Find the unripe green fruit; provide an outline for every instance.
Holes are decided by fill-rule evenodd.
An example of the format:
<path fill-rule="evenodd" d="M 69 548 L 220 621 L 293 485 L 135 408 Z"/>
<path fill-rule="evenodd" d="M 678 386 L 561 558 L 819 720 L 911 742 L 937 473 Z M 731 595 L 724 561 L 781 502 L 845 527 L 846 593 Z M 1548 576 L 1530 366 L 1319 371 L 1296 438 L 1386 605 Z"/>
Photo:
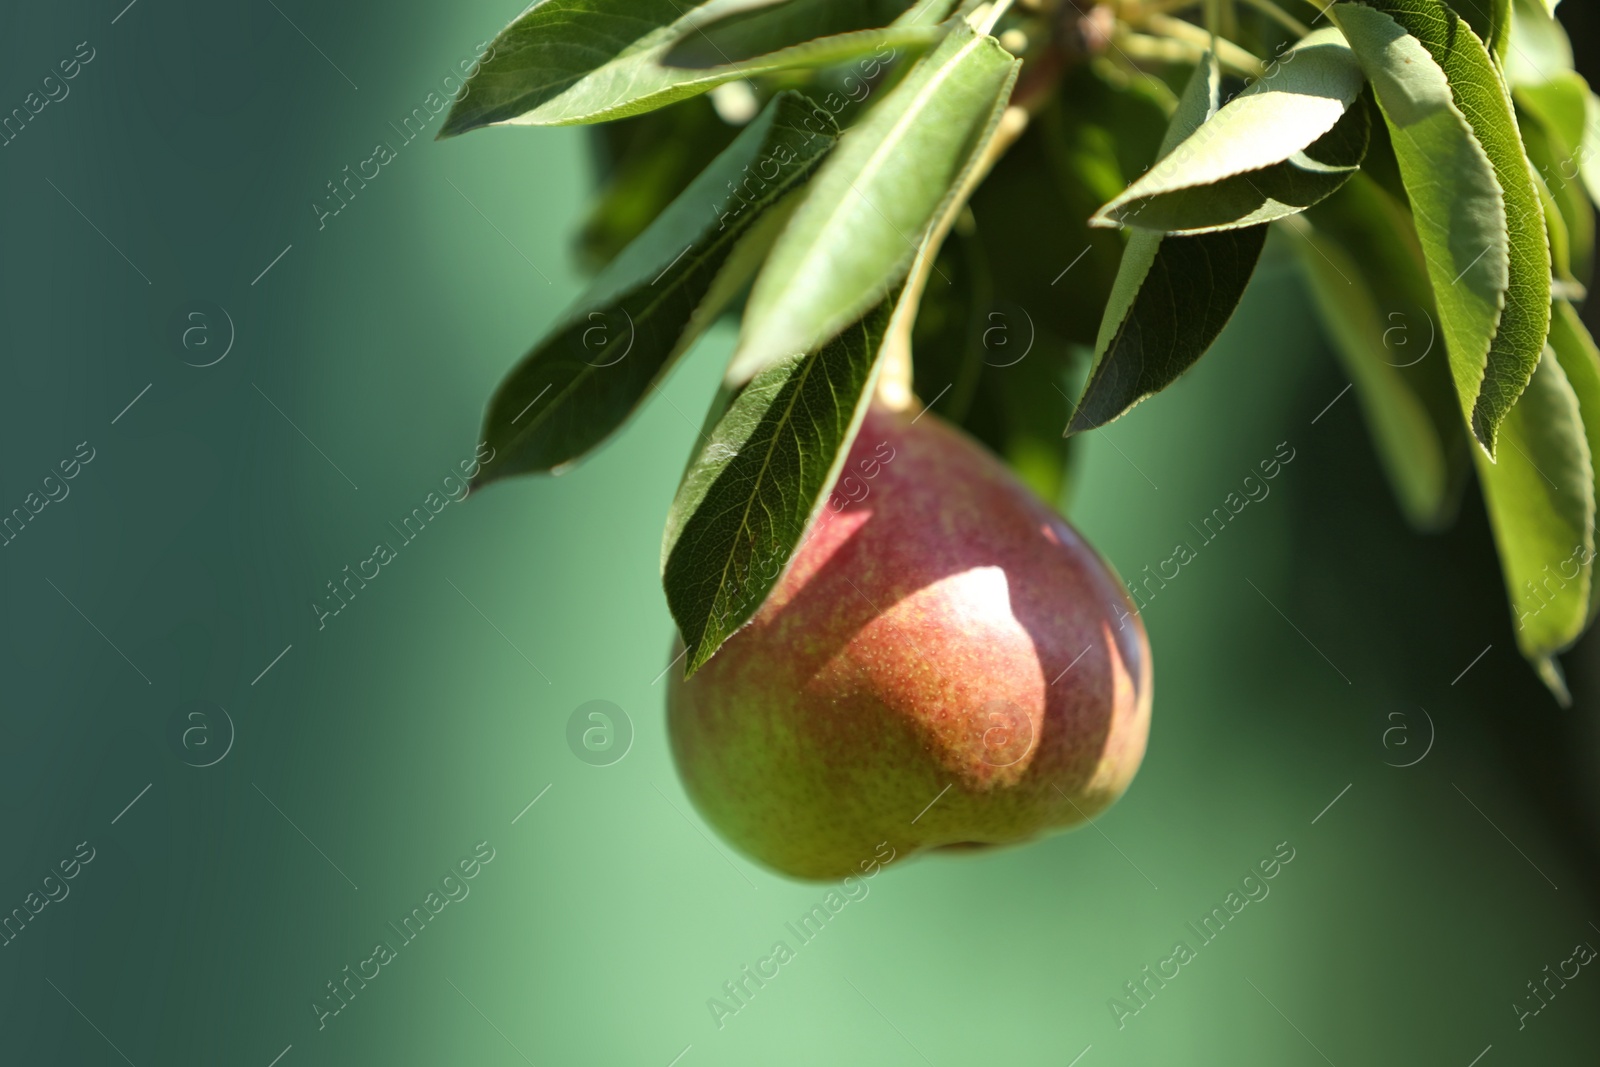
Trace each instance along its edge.
<path fill-rule="evenodd" d="M 917 418 L 874 406 L 856 439 L 838 492 L 858 498 L 837 511 L 829 505 L 758 614 L 686 682 L 676 670 L 667 705 L 670 742 L 686 790 L 701 814 L 742 852 L 783 874 L 827 880 L 866 871 L 884 841 L 901 857 L 926 849 L 1014 843 L 1081 822 L 1110 805 L 1126 789 L 1145 751 L 1151 701 L 1149 642 L 1122 585 L 1098 554 L 985 450 L 929 413 Z"/>

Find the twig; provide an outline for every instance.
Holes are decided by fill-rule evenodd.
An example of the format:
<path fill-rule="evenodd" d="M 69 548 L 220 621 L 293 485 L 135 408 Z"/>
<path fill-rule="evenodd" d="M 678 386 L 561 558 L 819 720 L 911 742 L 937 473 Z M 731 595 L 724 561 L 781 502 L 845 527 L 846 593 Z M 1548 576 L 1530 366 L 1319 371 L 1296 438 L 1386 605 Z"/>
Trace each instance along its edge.
<path fill-rule="evenodd" d="M 1115 38 L 1116 45 L 1132 58 L 1173 63 L 1197 64 L 1209 49 L 1206 45 L 1167 37 L 1159 37 L 1132 32 L 1125 32 Z M 1229 43 L 1219 38 L 1218 62 L 1224 69 L 1244 77 L 1253 78 L 1262 76 L 1265 67 L 1246 51 L 1241 58 L 1242 49 L 1235 52 L 1223 51 Z"/>
<path fill-rule="evenodd" d="M 1219 62 L 1226 67 L 1230 67 L 1251 77 L 1260 77 L 1265 71 L 1265 63 L 1252 53 L 1224 37 L 1213 35 L 1189 22 L 1165 14 L 1152 14 L 1146 24 L 1149 29 L 1168 38 L 1192 44 L 1203 50 L 1212 48 L 1213 42 Z"/>
<path fill-rule="evenodd" d="M 1006 108 L 999 119 L 994 133 L 940 217 L 924 239 L 906 281 L 884 339 L 877 388 L 877 401 L 894 410 L 909 410 L 912 399 L 911 335 L 918 307 L 938 250 L 969 197 L 1004 153 L 1020 136 L 1028 124 L 1029 114 L 1026 109 L 1013 105 Z"/>
<path fill-rule="evenodd" d="M 1302 37 L 1311 32 L 1310 28 L 1277 5 L 1273 0 L 1242 0 L 1246 3 L 1269 17 L 1298 37 Z"/>

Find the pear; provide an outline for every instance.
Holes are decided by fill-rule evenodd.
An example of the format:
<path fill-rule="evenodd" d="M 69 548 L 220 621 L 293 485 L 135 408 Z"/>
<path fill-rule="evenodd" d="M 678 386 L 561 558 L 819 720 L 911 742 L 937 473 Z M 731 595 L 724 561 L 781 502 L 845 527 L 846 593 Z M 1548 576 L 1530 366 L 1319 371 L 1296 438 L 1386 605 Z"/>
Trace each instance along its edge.
<path fill-rule="evenodd" d="M 835 491 L 759 612 L 688 680 L 675 670 L 667 702 L 670 745 L 685 789 L 702 816 L 742 853 L 784 875 L 818 880 L 876 871 L 884 843 L 900 858 L 923 851 L 1018 843 L 1085 821 L 1110 805 L 1128 787 L 1145 751 L 1153 692 L 1148 638 L 1121 582 L 1095 550 L 980 445 L 927 411 L 916 418 L 875 404 L 866 415 Z"/>

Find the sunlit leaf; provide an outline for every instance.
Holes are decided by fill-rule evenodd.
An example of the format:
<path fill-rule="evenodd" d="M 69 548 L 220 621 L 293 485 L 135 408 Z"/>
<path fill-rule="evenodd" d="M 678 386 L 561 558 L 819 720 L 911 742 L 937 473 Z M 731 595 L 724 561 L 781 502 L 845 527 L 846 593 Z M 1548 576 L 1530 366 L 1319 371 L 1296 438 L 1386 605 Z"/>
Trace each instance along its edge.
<path fill-rule="evenodd" d="M 1506 60 L 1513 19 L 1513 0 L 1482 0 L 1482 3 L 1462 5 L 1470 12 L 1483 11 L 1486 6 L 1487 26 L 1477 30 L 1483 39 L 1488 50 L 1498 63 L 1503 64 Z"/>
<path fill-rule="evenodd" d="M 1594 544 L 1595 487 L 1593 467 L 1577 395 L 1554 354 L 1547 350 L 1522 397 L 1503 422 L 1504 444 L 1497 463 L 1480 453 L 1475 456 L 1512 609 L 1519 649 L 1563 701 L 1567 694 L 1554 655 L 1570 646 L 1581 633 L 1589 614 Z"/>
<path fill-rule="evenodd" d="M 1590 90 L 1586 97 L 1585 131 L 1579 155 L 1582 179 L 1592 202 L 1600 205 L 1600 97 Z"/>
<path fill-rule="evenodd" d="M 484 436 L 498 456 L 478 477 L 481 484 L 515 474 L 548 471 L 570 462 L 600 443 L 626 419 L 754 268 L 746 239 L 775 237 L 774 226 L 759 230 L 773 206 L 805 182 L 835 141 L 834 131 L 816 132 L 810 103 L 798 93 L 781 95 L 633 242 L 609 264 L 555 328 L 511 372 L 493 395 L 485 421 Z"/>
<path fill-rule="evenodd" d="M 1555 304 L 1549 343 L 1577 398 L 1591 461 L 1597 478 L 1596 501 L 1600 507 L 1600 463 L 1596 463 L 1596 457 L 1600 457 L 1600 350 L 1573 306 L 1564 300 Z M 1600 581 L 1595 580 L 1590 563 L 1579 557 L 1585 571 L 1591 571 L 1588 608 L 1585 618 L 1585 625 L 1593 621 L 1600 610 Z"/>
<path fill-rule="evenodd" d="M 800 43 L 843 34 L 884 28 L 907 14 L 914 5 L 906 0 L 748 0 L 731 4 L 725 2 L 707 4 L 659 60 L 666 66 L 703 69 L 746 62 Z M 927 26 L 937 23 L 951 6 L 951 0 L 923 1 L 911 21 Z"/>
<path fill-rule="evenodd" d="M 1552 262 L 1552 291 L 1559 297 L 1563 286 L 1572 289 L 1566 295 L 1570 298 L 1580 287 L 1576 285 L 1571 270 L 1571 235 L 1560 206 L 1541 177 L 1535 174 L 1535 183 L 1543 206 L 1548 246 Z"/>
<path fill-rule="evenodd" d="M 1503 65 L 1507 80 L 1513 87 L 1542 83 L 1572 70 L 1574 59 L 1571 44 L 1564 29 L 1554 17 L 1553 9 L 1542 0 L 1512 0 L 1511 29 Z"/>
<path fill-rule="evenodd" d="M 1096 225 L 1124 225 L 1171 233 L 1190 233 L 1257 224 L 1299 211 L 1336 190 L 1362 162 L 1367 146 L 1367 111 L 1356 103 L 1365 77 L 1338 29 L 1328 28 L 1313 32 L 1275 63 L 1267 75 L 1252 83 L 1095 215 Z"/>
<path fill-rule="evenodd" d="M 1101 324 L 1095 358 L 1087 384 L 1067 429 L 1074 433 L 1105 424 L 1173 382 L 1205 352 L 1231 317 L 1254 269 L 1265 240 L 1265 225 L 1190 236 L 1166 236 L 1151 231 L 1135 230 L 1127 244 Z M 1212 56 L 1196 67 L 1175 112 L 1161 151 L 1163 158 L 1182 142 L 1216 109 L 1220 73 Z"/>
<path fill-rule="evenodd" d="M 1563 147 L 1573 151 L 1584 140 L 1589 92 L 1587 82 L 1575 72 L 1564 70 L 1536 83 L 1518 85 L 1513 92 L 1517 105 L 1535 116 L 1547 131 Z"/>
<path fill-rule="evenodd" d="M 1101 226 L 1115 221 L 1130 227 L 1179 235 L 1190 235 L 1254 226 L 1296 214 L 1332 195 L 1357 172 L 1366 154 L 1370 130 L 1369 109 L 1358 99 L 1329 132 L 1290 159 L 1258 170 L 1223 178 L 1211 184 L 1187 187 L 1162 194 L 1125 201 L 1112 217 L 1102 216 Z"/>
<path fill-rule="evenodd" d="M 1020 63 L 991 37 L 978 35 L 964 23 L 957 23 L 937 48 L 926 55 L 889 94 L 846 133 L 809 188 L 804 201 L 770 255 L 752 291 L 728 380 L 739 383 L 782 360 L 813 349 L 864 314 L 909 272 L 923 236 L 944 213 L 953 194 L 994 130 Z"/>
<path fill-rule="evenodd" d="M 1353 383 L 1382 466 L 1407 520 L 1419 530 L 1439 530 L 1454 518 L 1469 465 L 1464 425 L 1454 394 L 1422 253 L 1408 211 L 1363 174 L 1302 218 L 1286 224 L 1324 326 Z"/>
<path fill-rule="evenodd" d="M 1445 333 L 1458 393 L 1475 436 L 1493 457 L 1498 428 L 1538 363 L 1549 327 L 1551 267 L 1542 209 L 1505 86 L 1484 45 L 1465 22 L 1437 0 L 1374 0 L 1376 7 L 1340 3 L 1331 10 L 1365 69 L 1385 116 L 1415 215 Z"/>
<path fill-rule="evenodd" d="M 1584 182 L 1584 166 L 1596 149 L 1589 144 L 1588 115 L 1590 95 L 1586 82 L 1578 74 L 1567 72 L 1540 84 L 1516 87 L 1514 94 L 1521 122 L 1524 145 L 1541 187 L 1541 196 L 1548 192 L 1547 222 L 1552 202 L 1564 232 L 1566 248 L 1557 248 L 1555 226 L 1551 225 L 1553 266 L 1557 279 L 1573 279 L 1586 286 L 1590 275 L 1594 243 L 1595 211 Z"/>
<path fill-rule="evenodd" d="M 748 0 L 715 0 L 698 6 L 669 0 L 543 0 L 524 11 L 492 41 L 492 49 L 441 126 L 441 138 L 493 123 L 544 126 L 604 121 L 655 109 L 734 80 L 790 68 L 823 66 L 852 60 L 871 65 L 873 75 L 899 51 L 927 48 L 942 32 L 931 18 L 809 40 L 740 61 L 706 69 L 668 68 L 661 58 L 685 35 L 722 14 L 744 11 Z M 749 17 L 788 23 L 787 5 L 769 5 Z"/>
<path fill-rule="evenodd" d="M 1583 136 L 1584 92 L 1568 93 L 1565 85 L 1550 83 L 1543 86 L 1518 88 L 1514 95 L 1523 145 L 1532 169 L 1532 177 L 1541 202 L 1552 269 L 1552 294 L 1570 299 L 1582 295 L 1583 287 L 1574 272 L 1575 265 L 1586 273 L 1593 240 L 1594 214 L 1586 195 L 1577 183 L 1560 176 L 1565 164 L 1574 166 L 1568 144 Z"/>
<path fill-rule="evenodd" d="M 1592 203 L 1600 201 L 1600 102 L 1583 77 L 1573 71 L 1574 58 L 1571 44 L 1563 27 L 1553 16 L 1553 7 L 1540 0 L 1515 0 L 1513 30 L 1505 70 L 1518 106 L 1536 115 L 1565 151 L 1554 164 L 1559 177 L 1543 164 L 1540 168 L 1559 202 L 1563 200 L 1563 184 L 1579 175 Z"/>

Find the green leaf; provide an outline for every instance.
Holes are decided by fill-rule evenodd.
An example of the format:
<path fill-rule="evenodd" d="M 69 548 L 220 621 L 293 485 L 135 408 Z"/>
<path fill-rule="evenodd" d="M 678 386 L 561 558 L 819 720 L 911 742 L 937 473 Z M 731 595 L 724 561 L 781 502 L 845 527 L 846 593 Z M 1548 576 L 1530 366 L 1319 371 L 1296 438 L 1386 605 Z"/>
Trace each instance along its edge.
<path fill-rule="evenodd" d="M 1408 211 L 1369 177 L 1361 174 L 1322 204 L 1282 227 L 1293 243 L 1324 327 L 1354 386 L 1382 466 L 1405 517 L 1417 530 L 1434 531 L 1446 527 L 1454 518 L 1469 465 L 1464 423 L 1453 390 L 1422 254 Z"/>
<path fill-rule="evenodd" d="M 1553 7 L 1540 0 L 1514 0 L 1512 33 L 1505 71 L 1519 108 L 1537 117 L 1559 148 L 1552 146 L 1553 165 L 1534 158 L 1567 218 L 1569 229 L 1574 228 L 1565 186 L 1575 176 L 1580 176 L 1591 202 L 1600 202 L 1600 100 L 1589 88 L 1587 81 L 1573 70 L 1573 50 L 1565 29 L 1554 17 Z M 1535 145 L 1527 145 L 1532 158 Z M 1575 249 L 1575 259 L 1585 258 Z M 1586 277 L 1586 269 L 1574 272 Z"/>
<path fill-rule="evenodd" d="M 717 0 L 695 6 L 668 0 L 542 0 L 524 11 L 492 41 L 493 48 L 441 124 L 440 138 L 492 124 L 551 126 L 605 121 L 652 110 L 732 81 L 781 70 L 862 60 L 862 77 L 870 78 L 901 49 L 921 49 L 932 43 L 943 31 L 931 21 L 902 20 L 891 26 L 809 41 L 710 69 L 668 68 L 660 61 L 679 39 L 719 13 L 741 11 L 747 0 Z M 788 20 L 787 5 L 779 5 L 750 16 Z"/>
<path fill-rule="evenodd" d="M 1584 139 L 1587 119 L 1588 85 L 1582 76 L 1571 71 L 1557 72 L 1546 80 L 1516 86 L 1512 94 L 1517 105 L 1535 117 L 1548 133 L 1564 148 L 1575 149 Z"/>
<path fill-rule="evenodd" d="M 1512 12 L 1513 0 L 1486 0 L 1489 9 L 1488 29 L 1481 34 L 1488 50 L 1497 62 L 1503 65 L 1506 61 L 1509 39 L 1512 29 L 1513 16 Z"/>
<path fill-rule="evenodd" d="M 659 111 L 591 127 L 600 170 L 600 188 L 575 241 L 581 263 L 590 272 L 600 269 L 638 236 L 740 132 L 721 119 L 707 97 L 699 97 Z"/>
<path fill-rule="evenodd" d="M 1571 270 L 1571 235 L 1560 206 L 1541 177 L 1535 173 L 1535 183 L 1540 196 L 1546 227 L 1547 242 L 1552 260 L 1552 292 L 1560 297 L 1560 287 L 1574 287 L 1566 295 L 1570 296 L 1582 286 L 1574 286 L 1574 280 Z"/>
<path fill-rule="evenodd" d="M 1140 401 L 1166 387 L 1201 356 L 1225 326 L 1244 291 L 1265 242 L 1265 225 L 1198 235 L 1170 237 L 1146 230 L 1134 231 L 1127 244 L 1102 321 L 1087 384 L 1066 432 L 1075 433 L 1108 423 Z M 1215 110 L 1220 73 L 1209 53 L 1193 74 L 1173 116 L 1161 153 L 1164 158 Z"/>
<path fill-rule="evenodd" d="M 735 396 L 684 477 L 670 511 L 663 543 L 663 582 L 668 604 L 687 648 L 686 676 L 691 675 L 757 610 L 778 579 L 839 474 L 870 400 L 882 343 L 894 310 L 894 299 L 886 299 L 815 353 L 792 357 L 762 371 Z"/>
<path fill-rule="evenodd" d="M 1572 69 L 1574 60 L 1572 48 L 1567 34 L 1543 0 L 1512 0 L 1511 31 L 1503 66 L 1507 80 L 1513 87 L 1544 82 Z"/>
<path fill-rule="evenodd" d="M 1600 455 L 1600 350 L 1571 303 L 1560 301 L 1554 306 L 1549 343 L 1577 398 L 1590 457 L 1597 479 L 1595 492 L 1600 507 L 1600 464 L 1595 461 Z M 1584 622 L 1585 627 L 1600 614 L 1600 584 L 1592 573 L 1592 558 L 1585 562 L 1580 559 L 1584 570 L 1590 573 L 1588 606 Z"/>
<path fill-rule="evenodd" d="M 1191 235 L 1263 224 L 1301 212 L 1335 192 L 1358 171 L 1367 151 L 1370 123 L 1368 108 L 1358 100 L 1338 121 L 1333 129 L 1288 160 L 1258 170 L 1223 178 L 1212 184 L 1188 187 L 1161 194 L 1127 200 L 1109 217 L 1101 216 L 1096 225 L 1121 224 L 1135 228 L 1179 235 Z"/>
<path fill-rule="evenodd" d="M 1493 458 L 1498 429 L 1537 366 L 1549 328 L 1551 267 L 1542 208 L 1505 86 L 1481 41 L 1453 11 L 1435 0 L 1374 0 L 1381 9 L 1345 3 L 1331 9 L 1370 79 L 1385 116 L 1418 224 L 1461 402 L 1476 437 Z"/>
<path fill-rule="evenodd" d="M 823 167 L 759 275 L 748 302 L 741 336 L 728 377 L 734 383 L 746 381 L 779 361 L 812 350 L 865 313 L 909 272 L 923 237 L 948 208 L 951 197 L 993 133 L 1020 64 L 994 40 L 958 21 L 937 48 L 925 56 L 877 106 L 842 137 L 838 148 Z"/>
<path fill-rule="evenodd" d="M 1553 264 L 1556 278 L 1588 285 L 1594 248 L 1595 210 L 1583 182 L 1584 166 L 1595 150 L 1585 142 L 1591 139 L 1587 128 L 1590 93 L 1586 82 L 1578 75 L 1569 71 L 1540 84 L 1518 86 L 1514 91 L 1526 151 L 1538 177 L 1542 195 L 1548 194 L 1545 213 L 1551 229 Z M 1565 250 L 1558 246 L 1557 229 L 1565 229 Z M 1560 219 L 1550 219 L 1552 203 Z"/>
<path fill-rule="evenodd" d="M 1230 319 L 1246 287 L 1265 243 L 1266 226 L 1252 227 L 1184 237 L 1168 237 L 1141 231 L 1130 239 L 1108 311 L 1127 308 L 1105 343 L 1067 430 L 1073 434 L 1112 422 L 1139 402 L 1167 387 L 1203 355 Z"/>
<path fill-rule="evenodd" d="M 1570 185 L 1579 180 L 1591 204 L 1600 202 L 1600 102 L 1582 75 L 1564 69 L 1548 77 L 1516 84 L 1513 95 L 1519 110 L 1533 118 L 1543 136 L 1537 143 L 1526 128 L 1523 132 L 1530 158 L 1544 178 L 1561 205 L 1570 229 L 1574 222 L 1568 201 Z M 1576 196 L 1578 191 L 1572 188 L 1569 195 Z"/>
<path fill-rule="evenodd" d="M 1600 97 L 1591 91 L 1587 93 L 1585 131 L 1579 154 L 1582 178 L 1592 202 L 1600 204 Z"/>
<path fill-rule="evenodd" d="M 884 28 L 906 14 L 910 0 L 746 0 L 735 4 L 708 4 L 694 24 L 675 41 L 659 60 L 664 66 L 703 69 L 748 61 L 802 42 L 848 33 Z M 946 0 L 915 20 L 924 25 L 936 24 L 951 4 Z"/>
<path fill-rule="evenodd" d="M 1337 28 L 1316 30 L 1278 60 L 1270 74 L 1254 82 L 1094 216 L 1096 226 L 1126 225 L 1170 233 L 1193 233 L 1257 224 L 1297 212 L 1335 191 L 1361 163 L 1367 147 L 1368 119 L 1364 106 L 1355 105 L 1365 80 L 1360 67 Z"/>
<path fill-rule="evenodd" d="M 1518 647 L 1560 699 L 1566 696 L 1554 655 L 1570 646 L 1579 637 L 1588 618 L 1594 549 L 1595 484 L 1594 471 L 1577 395 L 1554 354 L 1546 351 L 1523 395 L 1504 421 L 1502 433 L 1506 445 L 1496 463 L 1477 453 L 1477 464 L 1515 621 Z"/>
<path fill-rule="evenodd" d="M 640 236 L 613 260 L 557 325 L 499 385 L 486 414 L 484 438 L 496 448 L 497 459 L 479 474 L 478 485 L 520 473 L 551 471 L 574 460 L 616 430 L 754 270 L 748 258 L 765 250 L 756 236 L 775 237 L 770 208 L 804 183 L 836 140 L 833 131 L 815 133 L 810 101 L 797 93 L 781 93 Z"/>

